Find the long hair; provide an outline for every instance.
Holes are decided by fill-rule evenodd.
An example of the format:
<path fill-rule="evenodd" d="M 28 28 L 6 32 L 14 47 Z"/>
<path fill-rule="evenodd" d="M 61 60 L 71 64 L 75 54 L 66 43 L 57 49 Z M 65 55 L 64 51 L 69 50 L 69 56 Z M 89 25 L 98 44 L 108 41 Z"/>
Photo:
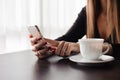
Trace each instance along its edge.
<path fill-rule="evenodd" d="M 86 9 L 87 15 L 87 38 L 94 38 L 95 36 L 95 27 L 97 23 L 97 19 L 102 9 L 101 10 L 101 5 L 100 0 L 87 0 L 87 5 Z M 107 3 L 107 26 L 112 27 L 110 28 L 115 27 L 115 30 L 118 43 L 120 43 L 120 0 L 108 0 Z"/>
<path fill-rule="evenodd" d="M 120 43 L 120 0 L 112 0 L 114 1 L 113 4 L 114 2 L 113 9 L 113 13 L 114 21 L 115 29 L 117 37 L 118 43 Z"/>

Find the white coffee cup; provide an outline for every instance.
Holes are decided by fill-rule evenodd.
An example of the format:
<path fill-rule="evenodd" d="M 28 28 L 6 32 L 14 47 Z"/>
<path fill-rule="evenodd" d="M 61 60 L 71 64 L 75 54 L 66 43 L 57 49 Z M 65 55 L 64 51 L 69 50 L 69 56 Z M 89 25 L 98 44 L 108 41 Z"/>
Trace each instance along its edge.
<path fill-rule="evenodd" d="M 90 59 L 94 60 L 99 58 L 101 55 L 106 54 L 109 50 L 109 44 L 108 43 L 104 43 L 104 39 L 93 38 L 89 38 L 87 39 L 81 39 L 79 40 L 80 48 L 80 52 L 83 58 Z M 103 44 L 107 46 L 107 48 L 103 53 L 103 48 L 102 50 L 103 47 Z"/>

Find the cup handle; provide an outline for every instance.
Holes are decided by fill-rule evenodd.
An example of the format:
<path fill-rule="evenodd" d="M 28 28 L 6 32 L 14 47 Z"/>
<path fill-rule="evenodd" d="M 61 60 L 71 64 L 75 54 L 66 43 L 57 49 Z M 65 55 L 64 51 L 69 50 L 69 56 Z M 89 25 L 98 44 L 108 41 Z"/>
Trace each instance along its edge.
<path fill-rule="evenodd" d="M 107 46 L 107 49 L 103 52 L 101 53 L 104 54 L 105 54 L 109 52 L 110 48 L 108 43 L 105 43 L 103 44 Z"/>

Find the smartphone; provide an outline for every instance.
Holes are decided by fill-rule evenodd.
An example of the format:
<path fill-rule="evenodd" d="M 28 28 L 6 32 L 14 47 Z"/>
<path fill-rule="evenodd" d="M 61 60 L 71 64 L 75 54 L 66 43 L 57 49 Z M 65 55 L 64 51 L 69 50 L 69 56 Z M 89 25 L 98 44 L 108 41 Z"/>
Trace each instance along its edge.
<path fill-rule="evenodd" d="M 33 35 L 33 37 L 38 37 L 39 39 L 39 37 L 43 39 L 43 36 L 40 30 L 37 25 L 33 25 L 35 26 L 28 26 L 28 31 L 31 32 L 29 33 Z"/>

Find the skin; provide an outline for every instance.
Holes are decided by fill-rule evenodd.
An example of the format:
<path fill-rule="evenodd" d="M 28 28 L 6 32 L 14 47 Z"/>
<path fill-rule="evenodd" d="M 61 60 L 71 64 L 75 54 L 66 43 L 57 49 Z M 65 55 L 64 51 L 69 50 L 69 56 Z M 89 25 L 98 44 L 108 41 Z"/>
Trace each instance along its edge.
<path fill-rule="evenodd" d="M 31 43 L 31 44 L 33 47 L 32 51 L 34 51 L 36 56 L 39 58 L 41 58 L 41 59 L 46 57 L 47 54 L 45 54 L 49 51 L 53 51 L 51 52 L 59 56 L 64 56 L 62 57 L 67 56 L 69 56 L 72 51 L 79 53 L 79 44 L 69 42 L 61 41 L 57 41 L 45 38 L 44 39 L 46 40 L 42 40 L 41 38 L 32 37 L 34 36 L 30 35 Z M 43 49 L 39 49 L 44 46 L 45 46 L 47 46 Z"/>
<path fill-rule="evenodd" d="M 47 54 L 45 54 L 49 51 L 53 52 L 52 53 L 53 55 L 53 53 L 59 56 L 65 57 L 63 56 L 69 56 L 71 52 L 74 52 L 79 53 L 80 51 L 79 44 L 75 43 L 68 42 L 62 41 L 57 41 L 45 38 L 45 40 L 43 40 L 40 38 L 32 37 L 34 36 L 30 35 L 31 43 L 31 44 L 33 47 L 33 49 L 32 49 L 35 53 L 35 54 L 38 58 L 42 58 L 41 59 L 46 57 Z M 112 31 L 112 28 L 106 27 L 107 25 L 107 18 L 106 20 L 107 16 L 107 0 L 100 0 L 102 5 L 102 10 L 97 20 L 98 30 L 101 37 L 102 38 L 106 39 L 107 38 L 108 38 Z M 47 46 L 45 48 L 41 49 L 43 46 Z M 107 46 L 103 46 L 103 49 L 107 48 L 105 47 Z"/>
<path fill-rule="evenodd" d="M 101 2 L 102 11 L 101 11 L 100 15 L 99 15 L 97 20 L 98 30 L 101 37 L 105 39 L 109 38 L 110 34 L 112 33 L 113 27 L 112 28 L 108 26 L 107 25 L 107 3 L 108 5 L 107 0 L 100 0 Z"/>

